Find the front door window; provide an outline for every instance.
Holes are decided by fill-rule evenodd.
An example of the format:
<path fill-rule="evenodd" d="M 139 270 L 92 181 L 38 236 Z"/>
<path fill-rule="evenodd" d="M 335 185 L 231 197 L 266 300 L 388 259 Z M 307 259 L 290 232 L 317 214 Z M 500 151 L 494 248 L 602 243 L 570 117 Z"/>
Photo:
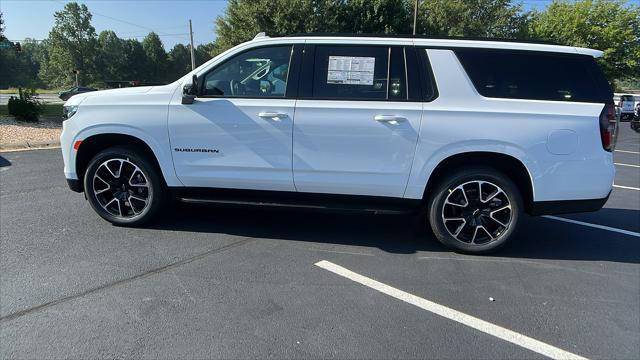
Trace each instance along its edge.
<path fill-rule="evenodd" d="M 233 57 L 211 71 L 204 76 L 203 95 L 208 96 L 233 97 L 246 97 L 250 98 L 263 97 L 285 97 L 292 46 L 278 46 L 253 49 Z"/>

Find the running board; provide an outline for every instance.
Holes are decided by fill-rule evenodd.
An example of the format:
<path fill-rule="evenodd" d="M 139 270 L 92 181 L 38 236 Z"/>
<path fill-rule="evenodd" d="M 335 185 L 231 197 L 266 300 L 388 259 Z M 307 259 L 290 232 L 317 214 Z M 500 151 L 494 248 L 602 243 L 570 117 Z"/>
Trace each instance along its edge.
<path fill-rule="evenodd" d="M 193 188 L 189 189 L 179 188 L 171 188 L 174 195 L 179 201 L 190 204 L 212 204 L 232 206 L 249 206 L 283 208 L 294 208 L 327 211 L 352 212 L 364 212 L 376 214 L 415 214 L 421 209 L 421 201 L 395 198 L 325 194 L 298 193 L 290 192 L 246 190 L 212 189 Z"/>

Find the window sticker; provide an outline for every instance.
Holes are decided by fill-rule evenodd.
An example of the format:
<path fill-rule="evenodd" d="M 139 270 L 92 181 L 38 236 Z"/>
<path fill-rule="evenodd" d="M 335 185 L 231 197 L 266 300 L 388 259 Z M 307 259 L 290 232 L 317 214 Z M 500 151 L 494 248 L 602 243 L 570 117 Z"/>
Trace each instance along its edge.
<path fill-rule="evenodd" d="M 375 57 L 361 57 L 339 56 L 330 56 L 328 65 L 327 82 L 329 84 L 358 85 L 373 85 L 375 64 Z"/>

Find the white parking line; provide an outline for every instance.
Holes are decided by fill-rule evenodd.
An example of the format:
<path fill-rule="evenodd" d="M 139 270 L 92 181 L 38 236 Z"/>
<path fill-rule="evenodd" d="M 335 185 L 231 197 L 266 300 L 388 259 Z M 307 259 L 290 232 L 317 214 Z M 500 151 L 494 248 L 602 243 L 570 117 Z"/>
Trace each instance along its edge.
<path fill-rule="evenodd" d="M 613 187 L 616 188 L 618 188 L 630 190 L 640 191 L 640 188 L 626 186 L 616 185 L 614 183 Z"/>
<path fill-rule="evenodd" d="M 627 164 L 621 163 L 614 163 L 615 165 L 631 167 L 638 168 L 640 168 L 640 165 Z"/>
<path fill-rule="evenodd" d="M 640 154 L 640 152 L 631 151 L 625 150 L 615 150 L 616 152 L 627 153 L 636 154 Z"/>
<path fill-rule="evenodd" d="M 354 272 L 325 260 L 321 260 L 314 265 L 366 286 L 379 292 L 423 309 L 440 316 L 457 322 L 480 331 L 543 355 L 555 359 L 585 359 L 585 358 L 505 328 L 425 299 L 390 286 Z"/>
<path fill-rule="evenodd" d="M 556 220 L 574 224 L 595 228 L 623 234 L 635 237 L 640 237 L 640 233 L 611 227 L 606 226 L 597 224 L 588 223 L 580 221 L 559 217 L 549 215 L 545 215 L 544 218 Z"/>

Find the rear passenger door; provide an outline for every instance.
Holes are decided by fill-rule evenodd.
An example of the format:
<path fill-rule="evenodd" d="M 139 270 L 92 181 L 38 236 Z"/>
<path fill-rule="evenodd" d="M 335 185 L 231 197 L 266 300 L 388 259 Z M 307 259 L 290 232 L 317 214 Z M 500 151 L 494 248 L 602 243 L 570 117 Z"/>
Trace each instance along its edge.
<path fill-rule="evenodd" d="M 297 191 L 302 192 L 403 197 L 414 155 L 421 120 L 422 104 L 417 98 L 418 89 L 407 83 L 407 63 L 411 71 L 415 65 L 415 55 L 412 48 L 398 46 L 340 45 L 308 44 L 305 48 L 299 98 L 296 105 L 296 113 L 293 132 L 293 161 L 294 183 Z"/>

